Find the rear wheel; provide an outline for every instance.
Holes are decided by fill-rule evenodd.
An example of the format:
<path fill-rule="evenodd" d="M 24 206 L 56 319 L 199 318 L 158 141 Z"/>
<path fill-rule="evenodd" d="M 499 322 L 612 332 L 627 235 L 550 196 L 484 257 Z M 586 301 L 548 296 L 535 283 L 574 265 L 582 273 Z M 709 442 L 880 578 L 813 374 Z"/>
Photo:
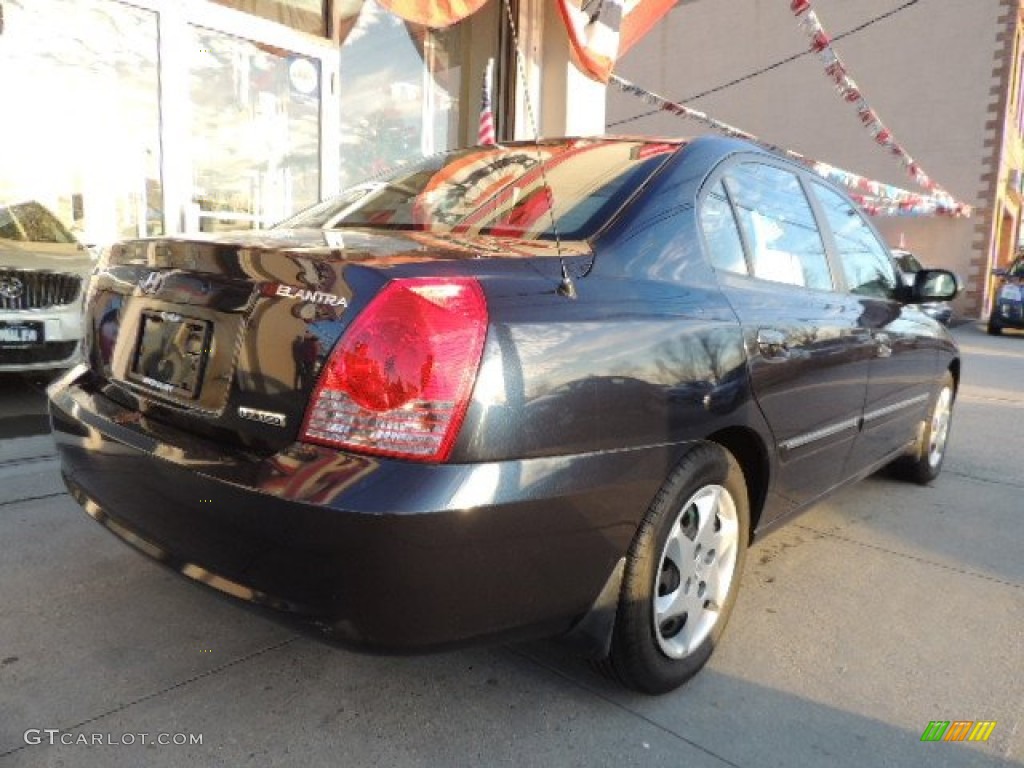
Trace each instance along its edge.
<path fill-rule="evenodd" d="M 994 317 L 990 315 L 987 325 L 986 331 L 990 335 L 997 336 L 1002 334 L 1002 326 L 998 324 Z"/>
<path fill-rule="evenodd" d="M 676 688 L 698 672 L 710 656 L 734 605 L 749 534 L 749 513 L 747 491 L 742 471 L 730 453 L 716 444 L 703 443 L 686 455 L 665 483 L 640 525 L 628 556 L 608 665 L 616 677 L 626 686 L 647 693 L 662 693 Z"/>
<path fill-rule="evenodd" d="M 939 475 L 944 461 L 952 417 L 955 395 L 952 375 L 947 371 L 944 375 L 939 387 L 932 399 L 928 419 L 924 426 L 922 435 L 913 455 L 901 459 L 895 466 L 898 474 L 906 479 L 922 484 L 930 483 Z"/>

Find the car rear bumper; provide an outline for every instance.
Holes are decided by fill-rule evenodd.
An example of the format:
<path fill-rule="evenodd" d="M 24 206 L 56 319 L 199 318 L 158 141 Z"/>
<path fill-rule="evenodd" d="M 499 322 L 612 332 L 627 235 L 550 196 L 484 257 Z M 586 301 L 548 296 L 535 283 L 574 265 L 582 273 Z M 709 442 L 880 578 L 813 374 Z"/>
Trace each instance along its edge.
<path fill-rule="evenodd" d="M 508 639 L 557 634 L 571 629 L 590 609 L 626 551 L 644 511 L 682 450 L 680 446 L 472 465 L 428 465 L 367 458 L 299 444 L 268 458 L 242 456 L 139 417 L 98 393 L 66 380 L 51 387 L 51 417 L 67 486 L 90 515 L 128 543 L 188 577 L 299 622 L 338 642 L 381 651 L 417 651 L 494 638 Z"/>
<path fill-rule="evenodd" d="M 71 367 L 82 360 L 82 340 L 84 333 L 81 303 L 77 301 L 73 304 L 46 310 L 0 311 L 0 324 L 15 324 L 30 323 L 39 324 L 43 332 L 43 343 L 13 346 L 0 344 L 0 372 L 16 372 Z"/>

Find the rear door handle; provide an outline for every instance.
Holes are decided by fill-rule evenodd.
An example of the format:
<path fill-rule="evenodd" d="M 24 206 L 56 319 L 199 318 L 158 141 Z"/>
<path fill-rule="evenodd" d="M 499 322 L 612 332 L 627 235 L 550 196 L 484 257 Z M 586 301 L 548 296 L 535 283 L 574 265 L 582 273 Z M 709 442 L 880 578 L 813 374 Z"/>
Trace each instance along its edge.
<path fill-rule="evenodd" d="M 783 359 L 789 356 L 789 349 L 787 343 L 787 339 L 785 334 L 775 329 L 765 328 L 758 330 L 757 339 L 758 348 L 762 356 L 769 359 Z"/>

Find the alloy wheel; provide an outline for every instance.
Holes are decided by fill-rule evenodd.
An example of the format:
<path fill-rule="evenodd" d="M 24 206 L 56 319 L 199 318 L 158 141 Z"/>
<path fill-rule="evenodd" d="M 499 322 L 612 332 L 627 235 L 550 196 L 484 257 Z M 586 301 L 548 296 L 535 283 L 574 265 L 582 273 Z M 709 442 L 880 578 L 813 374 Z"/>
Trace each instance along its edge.
<path fill-rule="evenodd" d="M 708 636 L 717 623 L 735 577 L 739 529 L 735 502 L 727 489 L 718 485 L 708 485 L 699 489 L 683 506 L 671 528 L 660 557 L 653 597 L 653 613 L 654 631 L 661 651 L 671 658 L 681 659 L 693 652 Z"/>
<path fill-rule="evenodd" d="M 932 415 L 929 433 L 928 458 L 929 465 L 935 469 L 942 461 L 949 432 L 952 410 L 952 391 L 947 385 L 940 392 L 935 404 Z"/>

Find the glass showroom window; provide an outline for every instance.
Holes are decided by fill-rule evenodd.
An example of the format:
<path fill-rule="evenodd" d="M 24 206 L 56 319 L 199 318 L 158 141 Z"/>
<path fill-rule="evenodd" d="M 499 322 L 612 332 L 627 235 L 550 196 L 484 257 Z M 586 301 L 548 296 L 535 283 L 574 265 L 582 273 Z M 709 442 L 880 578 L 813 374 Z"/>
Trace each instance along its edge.
<path fill-rule="evenodd" d="M 340 60 L 340 128 L 341 189 L 400 164 L 458 146 L 458 134 L 462 23 L 443 30 L 432 30 L 404 22 L 374 2 L 365 2 L 357 19 L 343 20 Z"/>
<path fill-rule="evenodd" d="M 86 243 L 106 243 L 121 237 L 163 233 L 163 197 L 160 173 L 160 158 L 156 14 L 109 0 L 4 0 L 4 27 L 0 43 L 0 87 L 4 107 L 0 127 L 0 204 L 36 201 L 49 208 Z"/>
<path fill-rule="evenodd" d="M 319 200 L 319 167 L 321 66 L 319 60 L 193 25 L 190 30 L 194 40 L 188 47 L 190 77 L 192 197 L 187 230 L 215 231 L 268 226 Z"/>

